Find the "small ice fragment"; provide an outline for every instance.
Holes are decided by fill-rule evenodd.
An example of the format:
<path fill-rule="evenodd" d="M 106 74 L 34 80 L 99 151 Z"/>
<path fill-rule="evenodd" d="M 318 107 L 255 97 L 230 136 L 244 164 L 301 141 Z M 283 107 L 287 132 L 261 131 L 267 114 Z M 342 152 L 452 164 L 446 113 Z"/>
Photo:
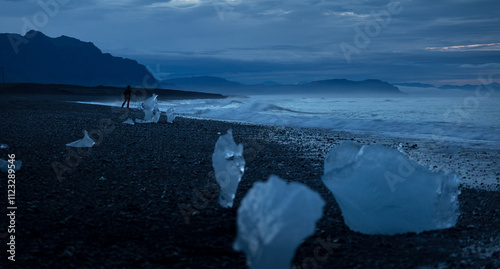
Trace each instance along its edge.
<path fill-rule="evenodd" d="M 212 159 L 216 180 L 221 188 L 219 199 L 219 203 L 222 207 L 227 208 L 232 207 L 235 194 L 244 171 L 245 165 L 245 161 L 243 157 L 243 144 L 238 145 L 234 142 L 231 129 L 229 129 L 225 135 L 220 136 L 216 144 Z"/>
<path fill-rule="evenodd" d="M 89 136 L 87 131 L 85 129 L 84 132 L 84 136 L 82 139 L 66 144 L 66 146 L 73 147 L 92 147 L 95 143 Z"/>
<path fill-rule="evenodd" d="M 0 170 L 3 172 L 8 172 L 10 165 L 10 169 L 14 169 L 14 171 L 17 171 L 21 169 L 22 165 L 22 161 L 14 161 L 13 164 L 14 165 L 13 167 L 11 162 L 1 159 L 0 160 Z"/>
<path fill-rule="evenodd" d="M 405 151 L 404 151 L 402 143 L 399 143 L 397 150 L 403 154 L 405 154 Z"/>
<path fill-rule="evenodd" d="M 454 174 L 435 173 L 407 158 L 397 150 L 380 145 L 363 145 L 348 141 L 332 149 L 325 159 L 323 182 L 330 190 L 339 205 L 346 225 L 352 230 L 367 234 L 381 234 L 390 235 L 409 232 L 419 233 L 423 231 L 448 228 L 456 224 L 459 214 L 458 194 L 460 194 L 458 177 Z"/>
<path fill-rule="evenodd" d="M 158 95 L 154 94 L 151 97 L 144 101 L 141 105 L 141 109 L 144 111 L 145 115 L 144 120 L 136 119 L 137 124 L 138 123 L 156 123 L 158 122 L 161 115 L 161 111 L 158 108 L 158 104 L 157 99 Z"/>
<path fill-rule="evenodd" d="M 134 125 L 135 124 L 133 120 L 130 118 L 127 119 L 127 120 L 122 123 L 125 124 Z"/>
<path fill-rule="evenodd" d="M 103 176 L 102 175 L 99 179 L 99 180 L 104 181 L 107 179 Z"/>
<path fill-rule="evenodd" d="M 245 251 L 248 267 L 253 269 L 262 268 L 271 268 L 276 269 L 289 268 L 297 247 L 302 243 L 304 239 L 313 234 L 315 230 L 316 222 L 322 217 L 324 202 L 320 195 L 303 184 L 294 182 L 288 183 L 276 176 L 271 176 L 267 182 L 256 182 L 243 199 L 237 213 L 237 237 L 232 247 L 237 251 Z"/>
<path fill-rule="evenodd" d="M 174 120 L 176 116 L 174 113 L 174 112 L 173 108 L 169 108 L 166 112 L 167 118 L 167 122 L 169 123 L 173 123 Z"/>
<path fill-rule="evenodd" d="M 8 149 L 9 148 L 7 144 L 0 144 L 0 149 Z"/>

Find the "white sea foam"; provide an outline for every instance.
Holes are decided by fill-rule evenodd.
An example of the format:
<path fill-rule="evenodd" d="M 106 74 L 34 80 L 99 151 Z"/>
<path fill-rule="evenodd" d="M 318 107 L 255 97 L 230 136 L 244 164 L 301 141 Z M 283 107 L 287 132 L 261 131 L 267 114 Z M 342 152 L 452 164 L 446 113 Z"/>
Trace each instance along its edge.
<path fill-rule="evenodd" d="M 170 108 L 174 109 L 177 115 L 222 120 L 259 124 L 297 127 L 331 129 L 331 130 L 392 136 L 402 138 L 428 139 L 440 143 L 451 143 L 474 147 L 489 148 L 500 148 L 500 98 L 493 96 L 482 100 L 473 99 L 473 94 L 460 97 L 431 97 L 409 96 L 394 98 L 354 98 L 279 96 L 254 96 L 242 98 L 208 99 L 159 101 L 159 110 L 166 111 Z M 120 106 L 121 102 L 113 103 L 94 103 L 107 105 Z"/>

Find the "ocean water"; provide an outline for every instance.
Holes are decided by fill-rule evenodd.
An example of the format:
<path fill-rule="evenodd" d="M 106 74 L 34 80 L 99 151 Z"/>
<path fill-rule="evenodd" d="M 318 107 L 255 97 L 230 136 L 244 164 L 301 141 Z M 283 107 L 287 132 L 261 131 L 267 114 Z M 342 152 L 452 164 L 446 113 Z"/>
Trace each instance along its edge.
<path fill-rule="evenodd" d="M 165 111 L 169 108 L 173 108 L 176 114 L 183 116 L 268 125 L 312 128 L 316 128 L 357 133 L 390 136 L 402 138 L 413 138 L 430 140 L 440 143 L 458 144 L 469 147 L 491 148 L 500 149 L 500 98 L 493 96 L 486 98 L 478 98 L 471 93 L 458 97 L 428 97 L 422 96 L 353 98 L 345 97 L 312 97 L 290 96 L 261 96 L 237 97 L 222 99 L 208 99 L 160 101 L 159 106 L 160 110 Z M 121 102 L 117 103 L 98 103 L 106 105 L 120 106 Z M 131 102 L 132 107 L 140 104 Z"/>

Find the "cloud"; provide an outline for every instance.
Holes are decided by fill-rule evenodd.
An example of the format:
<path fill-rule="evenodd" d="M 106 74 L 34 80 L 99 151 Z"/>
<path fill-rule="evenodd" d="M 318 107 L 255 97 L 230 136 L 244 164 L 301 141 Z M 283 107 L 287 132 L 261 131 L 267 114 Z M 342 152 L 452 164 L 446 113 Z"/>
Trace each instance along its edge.
<path fill-rule="evenodd" d="M 288 10 L 288 11 L 281 9 L 274 9 L 272 10 L 267 10 L 263 12 L 259 13 L 259 14 L 267 16 L 279 16 L 286 15 L 293 12 L 294 11 Z"/>
<path fill-rule="evenodd" d="M 479 44 L 459 45 L 450 46 L 438 47 L 426 47 L 427 50 L 432 50 L 449 51 L 453 50 L 454 51 L 500 51 L 500 43 L 490 43 L 488 44 Z"/>
<path fill-rule="evenodd" d="M 370 15 L 368 14 L 357 14 L 351 11 L 336 12 L 334 11 L 326 11 L 322 13 L 328 16 L 332 15 L 339 16 L 351 17 L 364 18 L 370 17 Z"/>
<path fill-rule="evenodd" d="M 463 64 L 458 67 L 462 68 L 469 68 L 478 69 L 495 68 L 500 68 L 500 63 L 488 63 L 484 64 L 479 64 L 475 65 L 471 64 Z"/>
<path fill-rule="evenodd" d="M 164 8 L 185 9 L 189 9 L 198 7 L 203 4 L 203 2 L 199 0 L 173 0 L 169 1 L 155 2 L 148 5 L 144 7 L 149 8 L 155 9 L 159 8 Z"/>
<path fill-rule="evenodd" d="M 239 72 L 245 72 L 245 79 L 274 76 L 293 81 L 332 77 L 369 78 L 396 78 L 401 81 L 456 79 L 460 77 L 474 78 L 487 68 L 497 68 L 500 61 L 500 18 L 498 14 L 500 4 L 499 0 L 473 0 L 447 1 L 424 0 L 414 1 L 404 0 L 400 1 L 401 12 L 380 18 L 375 16 L 388 13 L 388 0 L 168 0 L 94 0 L 80 1 L 72 0 L 40 30 L 51 36 L 66 35 L 93 42 L 102 50 L 120 56 L 141 59 L 148 58 L 153 66 L 159 62 L 166 66 L 174 58 L 176 64 L 165 73 L 215 73 L 211 64 L 217 65 L 217 72 L 212 75 L 238 76 Z M 34 15 L 44 10 L 34 0 L 16 1 L 0 0 L 0 32 L 19 32 L 23 27 L 23 18 L 33 19 Z M 360 36 L 368 23 L 375 34 L 369 36 L 369 40 L 352 58 L 351 64 L 347 63 L 339 47 L 340 42 L 352 44 L 363 41 Z M 385 25 L 375 32 L 376 23 Z"/>

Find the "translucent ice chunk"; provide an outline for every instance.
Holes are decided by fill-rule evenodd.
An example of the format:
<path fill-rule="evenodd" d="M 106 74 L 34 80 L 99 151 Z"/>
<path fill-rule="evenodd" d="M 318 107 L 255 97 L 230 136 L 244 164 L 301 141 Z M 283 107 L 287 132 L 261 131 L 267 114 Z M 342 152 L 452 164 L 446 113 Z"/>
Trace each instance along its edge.
<path fill-rule="evenodd" d="M 290 268 L 291 262 L 297 247 L 301 244 L 304 239 L 314 233 L 316 222 L 322 217 L 324 202 L 320 195 L 303 184 L 294 182 L 289 184 L 276 176 L 271 176 L 267 182 L 256 182 L 243 199 L 237 213 L 237 237 L 233 247 L 236 251 L 244 251 L 247 258 L 247 264 L 249 268 L 271 268 L 275 269 Z"/>
<path fill-rule="evenodd" d="M 158 108 L 158 104 L 157 99 L 158 95 L 154 94 L 151 97 L 144 101 L 141 105 L 141 109 L 144 111 L 145 115 L 144 120 L 136 119 L 137 124 L 138 123 L 157 123 L 159 120 L 161 113 L 159 109 Z"/>
<path fill-rule="evenodd" d="M 231 129 L 229 129 L 225 135 L 220 136 L 216 144 L 212 159 L 216 180 L 220 187 L 219 205 L 226 208 L 233 206 L 233 202 L 237 188 L 245 169 L 245 161 L 243 157 L 243 144 L 238 145 L 234 142 Z"/>
<path fill-rule="evenodd" d="M 133 120 L 130 118 L 127 119 L 127 120 L 122 123 L 125 124 L 134 125 L 135 124 Z"/>
<path fill-rule="evenodd" d="M 169 123 L 173 123 L 174 120 L 176 116 L 174 113 L 174 112 L 173 108 L 169 108 L 166 112 L 167 118 L 167 122 Z"/>
<path fill-rule="evenodd" d="M 82 139 L 66 144 L 66 146 L 75 147 L 92 147 L 95 143 L 89 136 L 87 131 L 85 129 L 84 132 L 84 136 Z"/>
<path fill-rule="evenodd" d="M 346 225 L 352 230 L 367 234 L 384 234 L 389 235 L 408 232 L 419 232 L 430 230 L 448 228 L 456 224 L 459 214 L 458 196 L 460 192 L 458 187 L 459 183 L 458 177 L 454 174 L 435 173 L 407 158 L 397 150 L 380 145 L 364 146 L 354 142 L 345 142 L 331 150 L 325 161 L 323 183 L 329 188 L 339 205 Z"/>
<path fill-rule="evenodd" d="M 157 107 L 157 99 L 158 95 L 153 93 L 151 97 L 145 100 L 141 105 L 142 109 L 147 110 L 151 110 L 156 107 Z"/>
<path fill-rule="evenodd" d="M 5 160 L 1 159 L 0 160 L 0 170 L 3 172 L 8 172 L 9 168 L 9 164 L 10 165 L 12 170 L 12 168 L 16 171 L 20 170 L 22 165 L 22 161 L 14 161 L 14 167 L 12 167 L 12 163 L 9 162 Z"/>
<path fill-rule="evenodd" d="M 5 149 L 9 148 L 7 144 L 0 144 L 0 149 Z"/>

